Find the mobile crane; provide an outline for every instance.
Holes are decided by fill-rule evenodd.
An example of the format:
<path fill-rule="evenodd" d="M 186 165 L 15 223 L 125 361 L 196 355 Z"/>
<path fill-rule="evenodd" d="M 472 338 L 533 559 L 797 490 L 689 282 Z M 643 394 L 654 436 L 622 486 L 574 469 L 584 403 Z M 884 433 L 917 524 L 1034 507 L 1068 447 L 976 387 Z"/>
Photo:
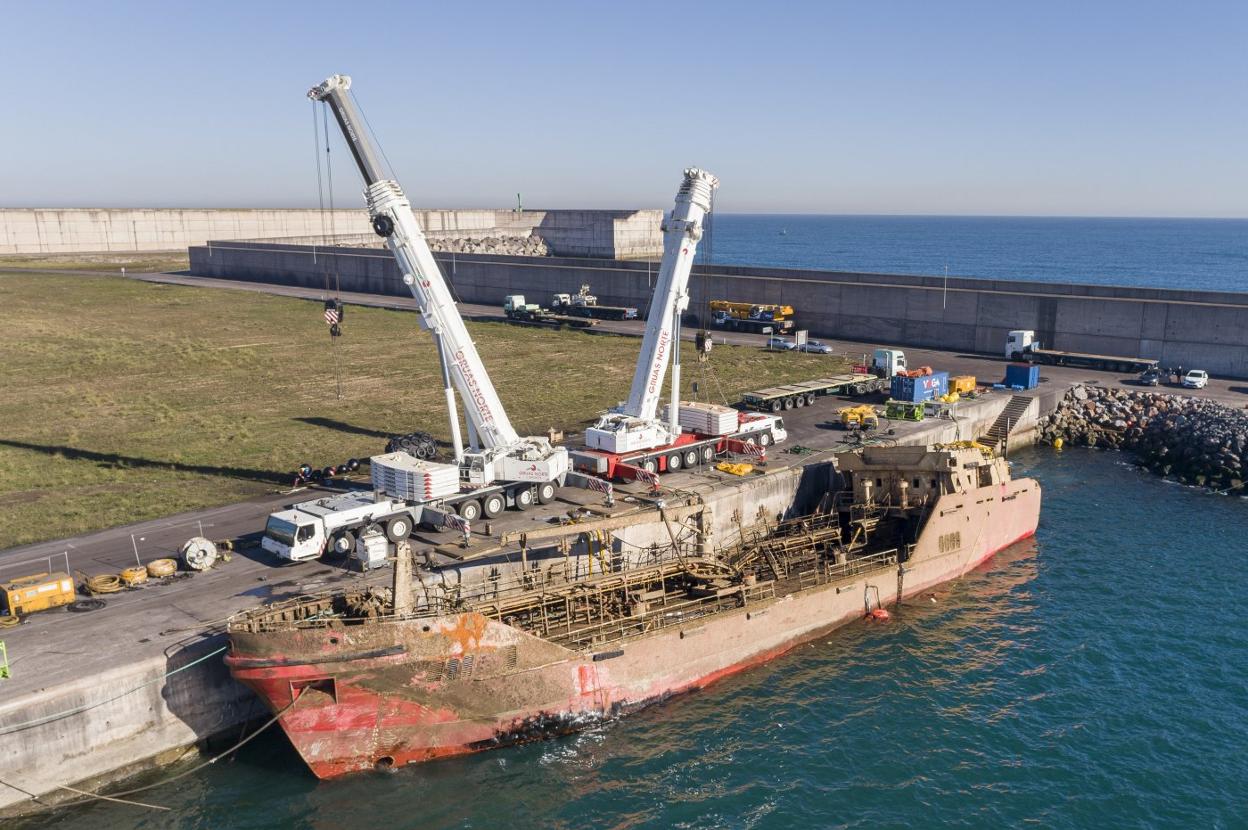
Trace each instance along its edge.
<path fill-rule="evenodd" d="M 751 453 L 747 446 L 762 447 L 786 437 L 781 419 L 768 415 L 746 414 L 708 404 L 681 404 L 680 399 L 680 316 L 689 304 L 688 284 L 706 213 L 710 210 L 712 194 L 719 184 L 716 176 L 697 168 L 686 169 L 671 215 L 663 222 L 664 253 L 647 317 L 647 324 L 628 399 L 619 407 L 605 414 L 585 434 L 586 449 L 572 453 L 576 469 L 608 477 L 639 477 L 709 462 L 728 448 Z M 672 375 L 670 400 L 666 419 L 658 418 L 658 408 L 669 363 Z"/>
<path fill-rule="evenodd" d="M 365 183 L 364 192 L 373 228 L 394 256 L 402 278 L 419 305 L 421 327 L 432 334 L 440 359 L 459 483 L 457 492 L 446 493 L 446 465 L 410 462 L 392 455 L 371 458 L 374 493 L 350 494 L 300 504 L 271 516 L 261 546 L 287 559 L 312 559 L 328 549 L 344 554 L 353 549 L 357 530 L 370 525 L 384 527 L 392 543 L 406 537 L 417 522 L 449 524 L 469 533 L 469 522 L 481 515 L 494 516 L 506 508 L 527 509 L 535 502 L 549 503 L 569 473 L 569 453 L 543 437 L 521 437 L 512 426 L 400 184 L 384 175 L 377 155 L 349 91 L 351 79 L 337 74 L 307 92 L 310 98 L 329 105 Z M 463 448 L 455 402 L 455 391 L 463 403 L 471 448 Z M 380 481 L 425 481 L 425 489 L 396 487 L 387 494 L 378 487 Z"/>

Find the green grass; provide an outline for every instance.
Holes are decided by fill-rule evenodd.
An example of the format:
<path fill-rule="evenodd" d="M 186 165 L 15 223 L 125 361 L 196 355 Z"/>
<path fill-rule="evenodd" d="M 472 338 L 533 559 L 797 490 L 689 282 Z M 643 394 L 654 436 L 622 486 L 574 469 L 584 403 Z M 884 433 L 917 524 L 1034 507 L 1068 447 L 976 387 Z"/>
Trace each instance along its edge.
<path fill-rule="evenodd" d="M 35 255 L 0 255 L 0 268 L 12 269 L 19 268 L 35 271 L 46 270 L 67 270 L 109 272 L 118 273 L 123 266 L 130 273 L 177 271 L 189 268 L 189 258 L 185 251 L 166 252 L 141 252 L 106 254 L 57 254 Z"/>
<path fill-rule="evenodd" d="M 0 548 L 246 499 L 287 485 L 300 462 L 323 466 L 380 452 L 388 434 L 425 429 L 444 439 L 448 434 L 435 352 L 413 313 L 349 307 L 342 336 L 332 347 L 318 303 L 258 294 L 151 284 L 112 277 L 93 278 L 33 273 L 0 275 L 0 304 L 6 311 L 0 342 Z M 511 417 L 522 434 L 542 434 L 549 427 L 576 431 L 626 395 L 640 339 L 530 329 L 499 323 L 468 324 Z M 708 381 L 689 348 L 685 365 L 686 386 L 700 380 L 703 400 L 733 400 L 746 389 L 823 375 L 838 368 L 829 358 L 717 345 L 711 357 L 716 382 Z M 342 399 L 336 398 L 335 363 L 342 372 Z"/>

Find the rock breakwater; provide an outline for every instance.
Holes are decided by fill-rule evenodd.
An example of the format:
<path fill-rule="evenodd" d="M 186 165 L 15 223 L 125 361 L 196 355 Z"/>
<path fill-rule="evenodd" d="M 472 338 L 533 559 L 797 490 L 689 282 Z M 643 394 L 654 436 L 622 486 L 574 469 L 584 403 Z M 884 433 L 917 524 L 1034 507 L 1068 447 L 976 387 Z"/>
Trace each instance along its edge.
<path fill-rule="evenodd" d="M 1139 464 L 1160 475 L 1188 484 L 1246 495 L 1245 482 L 1248 464 L 1248 413 L 1202 398 L 1083 385 L 1070 388 L 1053 413 L 1039 420 L 1040 441 L 1051 443 L 1060 438 L 1067 445 L 1120 449 L 1131 453 Z"/>

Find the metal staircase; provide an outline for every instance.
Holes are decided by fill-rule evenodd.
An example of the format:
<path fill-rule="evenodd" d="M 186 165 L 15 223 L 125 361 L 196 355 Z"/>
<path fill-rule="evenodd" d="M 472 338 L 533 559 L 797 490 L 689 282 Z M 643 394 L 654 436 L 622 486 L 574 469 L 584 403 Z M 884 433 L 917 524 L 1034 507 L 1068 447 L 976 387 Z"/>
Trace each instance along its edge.
<path fill-rule="evenodd" d="M 1023 395 L 1014 395 L 984 436 L 979 442 L 989 444 L 1000 451 L 1014 428 L 1024 415 L 1031 404 L 1033 398 Z"/>

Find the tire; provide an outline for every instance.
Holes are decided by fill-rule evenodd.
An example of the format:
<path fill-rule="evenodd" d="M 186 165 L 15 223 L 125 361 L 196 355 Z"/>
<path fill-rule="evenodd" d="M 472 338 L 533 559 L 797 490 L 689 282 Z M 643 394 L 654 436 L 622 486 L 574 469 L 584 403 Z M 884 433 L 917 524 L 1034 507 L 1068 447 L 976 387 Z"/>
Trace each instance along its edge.
<path fill-rule="evenodd" d="M 514 492 L 514 498 L 515 506 L 518 511 L 525 511 L 531 508 L 536 502 L 536 496 L 534 487 L 522 487 Z"/>
<path fill-rule="evenodd" d="M 816 394 L 812 392 L 807 394 L 806 399 L 806 404 L 809 406 L 815 404 L 816 398 Z"/>
<path fill-rule="evenodd" d="M 759 440 L 759 446 L 766 447 L 773 443 L 772 435 L 768 432 L 763 432 L 758 436 Z"/>
<path fill-rule="evenodd" d="M 770 402 L 770 408 L 773 413 L 779 413 L 783 407 L 782 402 L 778 399 Z"/>
<path fill-rule="evenodd" d="M 682 467 L 682 457 L 680 453 L 674 453 L 667 457 L 667 470 L 670 472 L 679 471 Z"/>
<path fill-rule="evenodd" d="M 642 460 L 639 466 L 645 471 L 653 474 L 657 472 L 657 463 L 653 458 Z"/>
<path fill-rule="evenodd" d="M 714 447 L 710 445 L 705 445 L 700 451 L 701 458 L 703 463 L 709 463 L 713 461 L 715 457 L 715 451 Z"/>
<path fill-rule="evenodd" d="M 412 522 L 411 518 L 405 515 L 392 517 L 385 525 L 385 532 L 388 539 L 392 542 L 396 543 L 410 536 L 412 529 Z"/>
<path fill-rule="evenodd" d="M 751 445 L 757 445 L 757 440 L 755 436 L 752 435 L 746 438 L 744 443 Z"/>
<path fill-rule="evenodd" d="M 785 410 L 790 410 L 794 407 L 794 402 L 793 398 L 789 397 L 784 399 L 783 406 Z"/>
<path fill-rule="evenodd" d="M 494 518 L 501 514 L 506 508 L 506 500 L 502 493 L 493 493 L 486 496 L 482 499 L 482 508 L 484 515 L 488 518 Z"/>
<path fill-rule="evenodd" d="M 803 408 L 806 404 L 806 399 L 804 395 L 798 395 L 794 400 L 794 406 L 797 408 Z"/>
<path fill-rule="evenodd" d="M 536 493 L 538 502 L 543 505 L 551 503 L 555 499 L 557 491 L 556 485 L 552 482 L 546 482 L 537 486 Z"/>
<path fill-rule="evenodd" d="M 467 521 L 472 522 L 479 518 L 482 514 L 482 509 L 480 503 L 475 500 L 468 500 L 460 503 L 456 507 L 456 511 L 459 516 Z"/>
<path fill-rule="evenodd" d="M 683 466 L 686 468 L 690 468 L 696 466 L 700 457 L 696 450 L 690 449 L 683 454 Z"/>
<path fill-rule="evenodd" d="M 331 537 L 327 550 L 330 555 L 336 557 L 343 557 L 348 555 L 354 550 L 356 538 L 354 534 L 350 530 L 344 529 L 337 532 Z"/>

